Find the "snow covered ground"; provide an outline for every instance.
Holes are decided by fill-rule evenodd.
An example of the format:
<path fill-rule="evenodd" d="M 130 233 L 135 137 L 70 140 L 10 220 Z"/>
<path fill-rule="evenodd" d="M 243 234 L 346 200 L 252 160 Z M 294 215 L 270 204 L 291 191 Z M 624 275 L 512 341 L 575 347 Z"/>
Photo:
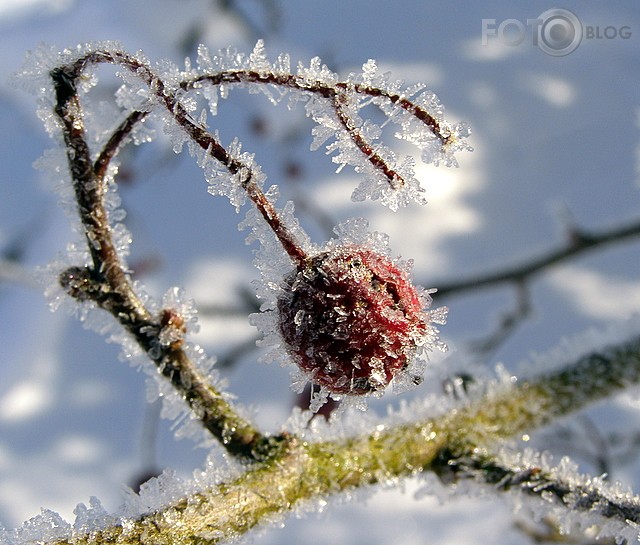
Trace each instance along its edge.
<path fill-rule="evenodd" d="M 238 11 L 222 11 L 217 2 L 201 0 L 0 0 L 0 250 L 7 254 L 15 249 L 26 272 L 0 286 L 0 525 L 12 528 L 47 506 L 70 519 L 75 505 L 95 494 L 111 509 L 121 503 L 122 488 L 150 466 L 175 468 L 183 476 L 200 467 L 207 453 L 188 440 L 174 441 L 169 422 L 162 421 L 151 460 L 145 441 L 155 414 L 145 403 L 144 376 L 118 361 L 119 350 L 63 312 L 51 313 L 40 288 L 34 288 L 28 273 L 56 258 L 72 236 L 55 194 L 31 164 L 51 145 L 36 116 L 34 99 L 8 80 L 20 68 L 26 51 L 43 42 L 63 47 L 94 40 L 120 40 L 131 52 L 141 48 L 153 61 L 165 57 L 182 64 L 194 41 L 202 41 L 212 50 L 230 45 L 249 52 L 262 36 L 272 59 L 282 50 L 306 64 L 315 55 L 344 76 L 371 58 L 408 83 L 424 81 L 440 96 L 450 120 L 470 123 L 474 152 L 459 154 L 459 169 L 418 167 L 430 203 L 392 212 L 376 203 L 352 203 L 349 197 L 359 180 L 351 170 L 336 176 L 332 162 L 321 152 L 308 152 L 312 124 L 301 111 L 272 106 L 262 97 L 235 90 L 220 106 L 220 115 L 212 120 L 225 143 L 238 136 L 286 198 L 295 199 L 304 226 L 317 243 L 327 238 L 323 217 L 336 223 L 353 216 L 367 217 L 373 229 L 388 233 L 394 253 L 414 260 L 414 278 L 428 287 L 513 263 L 563 245 L 570 225 L 599 230 L 637 218 L 640 195 L 640 4 L 635 0 L 590 1 L 568 0 L 559 5 L 495 0 L 485 3 L 362 0 L 317 2 L 237 0 Z M 224 198 L 208 196 L 201 172 L 188 155 L 174 156 L 163 143 L 153 143 L 131 156 L 121 192 L 134 242 L 131 261 L 148 267 L 141 279 L 152 293 L 161 294 L 171 285 L 183 285 L 200 307 L 237 304 L 239 291 L 258 275 L 251 266 L 252 255 L 236 225 L 242 219 Z M 511 509 L 494 500 L 459 497 L 442 505 L 432 498 L 413 499 L 414 483 L 404 492 L 382 491 L 363 501 L 331 506 L 325 515 L 290 520 L 284 529 L 270 529 L 256 539 L 261 543 L 452 543 L 528 543 L 527 538 L 514 528 Z M 616 245 L 551 269 L 530 284 L 531 315 L 482 365 L 501 363 L 514 370 L 533 351 L 543 351 L 588 328 L 621 325 L 640 309 L 639 246 L 637 241 Z M 453 350 L 447 360 L 435 362 L 422 388 L 433 389 L 448 372 L 461 371 L 468 342 L 487 337 L 517 300 L 512 288 L 502 287 L 437 301 L 450 307 L 450 320 L 441 331 Z M 254 409 L 258 423 L 273 431 L 287 418 L 293 401 L 287 370 L 257 362 L 254 350 L 225 372 L 232 392 Z M 532 19 L 557 6 L 574 11 L 586 32 L 578 48 L 567 56 L 552 56 L 533 44 Z M 204 316 L 197 339 L 211 354 L 223 355 L 253 334 L 245 318 Z M 627 395 L 589 413 L 601 430 L 634 433 L 640 426 L 636 403 Z M 615 464 L 612 474 L 640 490 L 639 463 Z M 556 452 L 577 455 L 595 449 L 586 433 L 579 450 L 562 444 Z M 373 405 L 379 410 L 399 399 L 391 394 Z"/>

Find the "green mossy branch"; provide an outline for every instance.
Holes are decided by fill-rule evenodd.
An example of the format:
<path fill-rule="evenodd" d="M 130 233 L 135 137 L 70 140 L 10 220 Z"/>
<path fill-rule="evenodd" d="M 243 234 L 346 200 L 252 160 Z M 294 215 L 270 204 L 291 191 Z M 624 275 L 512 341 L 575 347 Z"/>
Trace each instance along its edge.
<path fill-rule="evenodd" d="M 244 534 L 254 527 L 283 517 L 307 503 L 311 506 L 329 495 L 377 484 L 391 482 L 427 471 L 441 472 L 442 468 L 465 456 L 472 455 L 484 461 L 478 472 L 482 479 L 482 467 L 487 468 L 486 482 L 492 483 L 497 465 L 491 464 L 491 455 L 502 443 L 611 395 L 640 381 L 640 338 L 634 339 L 582 357 L 570 365 L 528 381 L 499 385 L 483 396 L 441 416 L 393 426 L 379 425 L 374 432 L 334 441 L 310 442 L 291 436 L 287 446 L 270 460 L 253 466 L 234 480 L 200 492 L 158 511 L 99 530 L 75 533 L 67 540 L 56 543 L 68 545 L 138 544 L 142 543 L 196 545 L 221 543 Z M 640 524 L 639 510 L 631 512 L 623 507 L 609 510 L 612 518 L 624 512 L 626 524 Z M 591 503 L 585 503 L 585 509 L 598 501 L 599 489 L 587 489 L 577 492 L 590 495 Z"/>

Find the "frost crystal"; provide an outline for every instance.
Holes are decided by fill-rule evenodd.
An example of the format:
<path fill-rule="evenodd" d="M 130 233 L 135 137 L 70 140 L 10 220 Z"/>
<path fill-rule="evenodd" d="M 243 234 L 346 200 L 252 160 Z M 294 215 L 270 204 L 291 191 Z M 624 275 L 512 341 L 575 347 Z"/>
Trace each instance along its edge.
<path fill-rule="evenodd" d="M 61 541 L 65 541 L 71 536 L 71 525 L 64 520 L 56 513 L 52 511 L 43 509 L 40 514 L 24 522 L 22 526 L 14 530 L 5 531 L 0 528 L 0 543 L 7 543 L 10 545 L 26 545 L 36 543 L 43 543 Z"/>

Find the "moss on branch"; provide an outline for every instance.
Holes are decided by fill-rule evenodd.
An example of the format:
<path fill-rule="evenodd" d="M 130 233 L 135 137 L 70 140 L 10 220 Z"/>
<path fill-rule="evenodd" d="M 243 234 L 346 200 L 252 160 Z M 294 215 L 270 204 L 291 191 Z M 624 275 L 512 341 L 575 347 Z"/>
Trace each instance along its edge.
<path fill-rule="evenodd" d="M 252 466 L 236 479 L 199 492 L 161 510 L 96 531 L 76 533 L 67 540 L 56 542 L 62 545 L 136 545 L 141 543 L 195 545 L 220 543 L 244 534 L 256 526 L 285 516 L 305 503 L 322 500 L 329 495 L 411 476 L 426 471 L 439 472 L 444 464 L 470 452 L 481 452 L 484 457 L 504 441 L 535 429 L 637 382 L 640 378 L 640 339 L 636 339 L 589 354 L 558 370 L 521 383 L 503 384 L 485 395 L 441 416 L 388 427 L 380 425 L 372 432 L 340 440 L 312 442 L 293 437 L 278 455 L 261 464 Z"/>

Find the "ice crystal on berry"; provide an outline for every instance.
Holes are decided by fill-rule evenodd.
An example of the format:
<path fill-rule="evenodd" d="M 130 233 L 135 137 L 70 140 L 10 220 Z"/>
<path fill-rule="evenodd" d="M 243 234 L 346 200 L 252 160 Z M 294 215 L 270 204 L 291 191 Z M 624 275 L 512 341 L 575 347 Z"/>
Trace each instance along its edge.
<path fill-rule="evenodd" d="M 349 220 L 336 229 L 340 238 L 310 252 L 307 260 L 284 275 L 280 282 L 263 279 L 273 286 L 277 286 L 274 298 L 266 303 L 267 312 L 253 317 L 253 322 L 267 334 L 267 343 L 273 345 L 276 358 L 296 365 L 299 370 L 297 382 L 300 388 L 309 381 L 321 387 L 319 396 L 326 400 L 327 393 L 338 399 L 346 396 L 380 396 L 393 381 L 393 387 L 419 384 L 424 362 L 423 353 L 434 348 L 445 349 L 435 325 L 446 321 L 446 308 L 427 310 L 432 301 L 429 292 L 412 284 L 408 264 L 391 259 L 388 254 L 387 237 L 380 233 L 368 233 L 366 220 Z"/>
<path fill-rule="evenodd" d="M 335 393 L 360 395 L 384 390 L 396 375 L 407 368 L 427 335 L 432 334 L 419 292 L 411 283 L 406 273 L 385 256 L 365 247 L 342 246 L 328 252 L 323 252 L 311 258 L 306 266 L 293 272 L 286 280 L 287 288 L 278 300 L 279 328 L 289 353 L 299 367 L 316 383 Z"/>

